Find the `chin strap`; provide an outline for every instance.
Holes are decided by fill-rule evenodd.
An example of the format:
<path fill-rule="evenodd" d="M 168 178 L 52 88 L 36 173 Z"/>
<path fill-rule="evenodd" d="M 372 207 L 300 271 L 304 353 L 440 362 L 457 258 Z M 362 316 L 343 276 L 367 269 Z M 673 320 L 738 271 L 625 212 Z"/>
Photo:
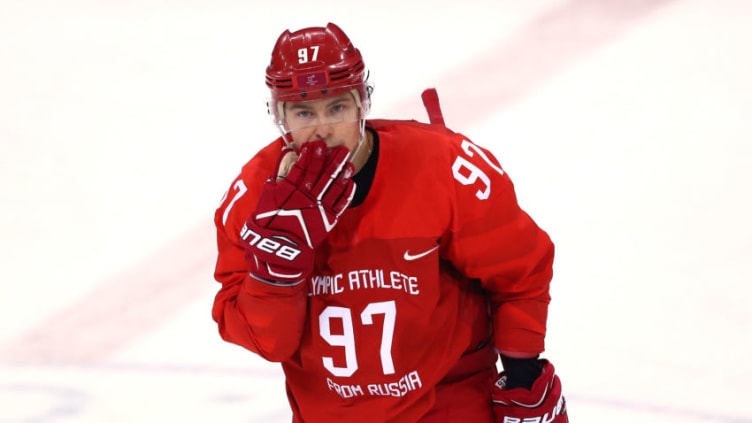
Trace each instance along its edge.
<path fill-rule="evenodd" d="M 440 105 L 438 94 L 436 88 L 428 88 L 423 91 L 421 97 L 425 108 L 428 114 L 430 124 L 437 124 L 445 126 L 444 120 Z"/>
<path fill-rule="evenodd" d="M 357 144 L 355 148 L 349 154 L 347 160 L 354 164 L 354 160 L 359 153 L 364 143 L 365 137 L 365 126 L 366 120 L 361 118 L 359 123 L 360 129 L 360 136 Z"/>

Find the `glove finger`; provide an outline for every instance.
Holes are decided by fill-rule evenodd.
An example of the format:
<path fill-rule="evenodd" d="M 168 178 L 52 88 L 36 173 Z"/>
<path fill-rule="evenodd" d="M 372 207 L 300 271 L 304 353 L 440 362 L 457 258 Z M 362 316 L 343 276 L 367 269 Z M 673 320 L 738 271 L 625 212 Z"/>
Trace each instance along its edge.
<path fill-rule="evenodd" d="M 351 179 L 347 179 L 342 182 L 345 186 L 338 200 L 334 204 L 332 208 L 334 212 L 337 216 L 341 215 L 344 210 L 350 205 L 354 197 L 356 185 Z"/>
<path fill-rule="evenodd" d="M 331 150 L 325 158 L 324 167 L 323 171 L 313 187 L 311 191 L 314 198 L 321 199 L 324 194 L 332 183 L 340 174 L 344 168 L 350 151 L 345 146 L 338 146 Z"/>
<path fill-rule="evenodd" d="M 290 182 L 302 191 L 311 191 L 319 177 L 324 166 L 327 148 L 324 141 L 311 141 L 303 144 L 300 150 L 299 156 L 286 178 Z"/>
<path fill-rule="evenodd" d="M 321 202 L 323 206 L 328 211 L 337 215 L 341 214 L 344 209 L 349 205 L 352 200 L 355 185 L 351 178 L 354 171 L 353 163 L 347 162 L 342 171 L 322 197 Z"/>

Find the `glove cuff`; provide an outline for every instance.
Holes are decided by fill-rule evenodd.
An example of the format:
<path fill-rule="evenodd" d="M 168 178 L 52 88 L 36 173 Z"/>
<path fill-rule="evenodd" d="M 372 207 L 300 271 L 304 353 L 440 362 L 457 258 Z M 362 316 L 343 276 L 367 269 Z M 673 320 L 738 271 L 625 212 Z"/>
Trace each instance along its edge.
<path fill-rule="evenodd" d="M 507 377 L 506 382 L 505 389 L 512 389 L 520 387 L 530 390 L 534 382 L 538 379 L 542 372 L 542 365 L 537 356 L 530 358 L 512 358 L 500 353 L 500 358 L 504 369 L 504 373 Z"/>

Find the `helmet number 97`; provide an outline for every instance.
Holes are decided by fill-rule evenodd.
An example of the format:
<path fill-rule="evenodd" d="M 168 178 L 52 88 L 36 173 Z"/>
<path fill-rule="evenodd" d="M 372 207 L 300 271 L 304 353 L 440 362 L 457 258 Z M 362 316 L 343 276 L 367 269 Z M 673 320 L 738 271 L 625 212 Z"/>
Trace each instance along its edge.
<path fill-rule="evenodd" d="M 487 174 L 477 166 L 462 156 L 458 156 L 453 163 L 452 169 L 454 178 L 463 185 L 471 185 L 479 182 L 484 185 L 484 189 L 479 189 L 476 193 L 476 197 L 481 200 L 485 200 L 489 198 L 491 189 L 491 180 Z M 461 145 L 463 150 L 470 158 L 474 157 L 474 153 L 478 154 L 486 164 L 503 176 L 504 172 L 500 167 L 493 163 L 479 147 L 467 140 L 463 140 Z"/>
<path fill-rule="evenodd" d="M 310 61 L 316 61 L 318 56 L 319 46 L 310 46 L 311 53 L 309 58 L 309 48 L 302 48 L 298 50 L 298 56 L 300 64 L 307 63 Z"/>

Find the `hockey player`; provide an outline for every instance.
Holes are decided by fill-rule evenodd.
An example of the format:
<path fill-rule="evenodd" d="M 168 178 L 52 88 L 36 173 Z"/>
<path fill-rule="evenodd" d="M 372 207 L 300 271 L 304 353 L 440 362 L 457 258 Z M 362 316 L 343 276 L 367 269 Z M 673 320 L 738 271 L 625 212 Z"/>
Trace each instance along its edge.
<path fill-rule="evenodd" d="M 215 215 L 218 249 L 215 277 L 221 284 L 212 309 L 221 337 L 282 366 L 294 423 L 377 422 L 536 422 L 568 422 L 560 381 L 550 361 L 542 359 L 554 248 L 547 234 L 518 206 L 512 182 L 491 152 L 441 125 L 392 120 L 366 120 L 372 95 L 362 56 L 339 26 L 331 24 L 282 33 L 273 49 L 265 80 L 271 92 L 269 111 L 283 134 L 249 160 L 229 189 Z M 500 376 L 495 365 L 500 356 L 504 371 Z"/>

